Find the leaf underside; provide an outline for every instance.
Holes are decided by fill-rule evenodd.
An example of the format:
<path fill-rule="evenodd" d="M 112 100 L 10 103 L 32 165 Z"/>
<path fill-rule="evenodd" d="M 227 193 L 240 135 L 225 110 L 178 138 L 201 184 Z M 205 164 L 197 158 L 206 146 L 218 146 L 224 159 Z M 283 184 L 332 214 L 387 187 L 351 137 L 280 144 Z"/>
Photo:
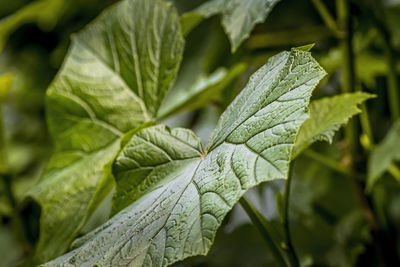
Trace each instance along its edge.
<path fill-rule="evenodd" d="M 64 253 L 84 224 L 88 217 L 88 209 L 93 210 L 104 195 L 100 194 L 99 199 L 92 198 L 100 192 L 107 191 L 99 187 L 103 172 L 103 167 L 113 159 L 119 150 L 121 137 L 127 132 L 146 122 L 154 120 L 166 92 L 174 82 L 182 56 L 184 41 L 181 34 L 178 15 L 172 5 L 156 0 L 125 0 L 111 7 L 79 33 L 73 37 L 71 47 L 62 68 L 48 90 L 46 97 L 47 119 L 50 131 L 55 144 L 55 152 L 51 159 L 44 176 L 39 183 L 27 194 L 41 205 L 42 211 L 40 222 L 40 236 L 36 252 L 37 262 L 44 262 Z"/>
<path fill-rule="evenodd" d="M 307 108 L 312 91 L 325 74 L 309 53 L 295 49 L 290 52 L 283 52 L 273 57 L 252 76 L 248 84 L 222 115 L 204 151 L 197 136 L 190 130 L 178 128 L 170 129 L 162 125 L 149 127 L 136 133 L 122 149 L 112 167 L 117 185 L 117 190 L 114 199 L 114 210 L 117 214 L 102 226 L 75 242 L 76 249 L 46 264 L 46 266 L 63 266 L 70 264 L 77 266 L 166 266 L 193 255 L 206 254 L 212 244 L 217 230 L 226 214 L 248 189 L 260 183 L 273 179 L 284 179 L 287 175 L 291 151 L 298 131 L 301 125 L 308 116 Z"/>

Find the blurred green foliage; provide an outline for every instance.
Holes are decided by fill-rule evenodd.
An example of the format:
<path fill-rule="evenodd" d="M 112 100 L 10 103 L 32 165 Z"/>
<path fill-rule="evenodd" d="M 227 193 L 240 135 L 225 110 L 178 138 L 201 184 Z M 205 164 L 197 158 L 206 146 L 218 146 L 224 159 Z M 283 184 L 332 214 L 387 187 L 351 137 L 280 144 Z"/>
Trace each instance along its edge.
<path fill-rule="evenodd" d="M 336 134 L 331 145 L 326 143 L 313 144 L 295 160 L 290 205 L 290 223 L 293 243 L 302 266 L 398 266 L 400 261 L 400 183 L 396 180 L 398 159 L 395 148 L 400 140 L 393 132 L 385 139 L 394 122 L 389 103 L 390 72 L 399 78 L 400 66 L 400 2 L 395 0 L 351 0 L 349 8 L 352 20 L 355 79 L 353 91 L 361 90 L 378 96 L 361 106 L 362 114 L 353 120 L 356 130 L 356 157 L 349 152 L 350 139 L 345 130 Z M 115 0 L 36 0 L 0 0 L 0 98 L 4 139 L 0 150 L 7 152 L 7 163 L 2 159 L 2 179 L 0 183 L 0 253 L 3 257 L 0 266 L 29 265 L 38 239 L 40 208 L 33 202 L 25 198 L 25 193 L 36 184 L 52 152 L 52 144 L 46 123 L 45 92 L 61 65 L 70 44 L 70 35 L 80 30 Z M 177 83 L 168 98 L 175 99 L 175 95 L 195 94 L 200 90 L 207 91 L 208 84 L 223 83 L 205 108 L 202 100 L 187 110 L 172 106 L 171 111 L 188 111 L 164 121 L 169 125 L 192 128 L 203 140 L 207 139 L 220 114 L 243 87 L 249 76 L 273 54 L 292 47 L 314 43 L 313 54 L 329 74 L 314 94 L 314 99 L 336 95 L 342 91 L 344 58 L 348 56 L 343 48 L 342 38 L 326 24 L 310 0 L 281 0 L 270 13 L 266 21 L 256 25 L 250 36 L 232 53 L 229 39 L 221 23 L 221 16 L 194 17 L 196 25 L 188 26 L 184 56 Z M 278 266 L 272 255 L 241 207 L 237 205 L 224 221 L 210 252 L 207 257 L 193 257 L 174 266 Z M 280 222 L 277 201 L 284 192 L 284 180 L 264 184 L 245 195 L 273 225 L 279 228 Z M 379 161 L 391 155 L 389 164 L 369 192 L 365 191 L 368 161 L 377 144 L 381 144 L 376 151 Z M 107 197 L 81 232 L 86 233 L 104 222 L 109 215 L 111 198 Z M 181 14 L 191 11 L 207 1 L 174 0 L 173 3 Z M 334 20 L 338 19 L 335 1 L 324 0 L 324 3 Z M 365 119 L 370 122 L 370 130 L 365 124 Z M 395 62 L 390 66 L 388 56 Z"/>

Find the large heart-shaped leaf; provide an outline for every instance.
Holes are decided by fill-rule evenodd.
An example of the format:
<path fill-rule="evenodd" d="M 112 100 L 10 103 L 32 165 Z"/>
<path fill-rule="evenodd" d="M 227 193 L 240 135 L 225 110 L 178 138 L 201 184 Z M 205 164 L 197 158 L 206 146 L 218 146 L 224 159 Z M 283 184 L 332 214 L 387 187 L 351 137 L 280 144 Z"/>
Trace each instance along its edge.
<path fill-rule="evenodd" d="M 291 151 L 299 128 L 307 117 L 307 108 L 312 91 L 325 73 L 307 52 L 294 49 L 290 52 L 283 52 L 271 58 L 268 63 L 254 74 L 245 88 L 222 115 L 204 152 L 199 140 L 193 132 L 183 129 L 169 129 L 164 126 L 155 126 L 144 129 L 135 134 L 119 153 L 113 166 L 113 170 L 117 183 L 117 190 L 114 200 L 114 211 L 122 210 L 105 224 L 84 237 L 75 244 L 76 249 L 45 265 L 50 266 L 64 266 L 70 264 L 78 266 L 165 266 L 193 255 L 206 254 L 213 242 L 215 234 L 225 215 L 248 189 L 262 182 L 274 179 L 283 179 L 287 177 Z"/>
<path fill-rule="evenodd" d="M 249 37 L 250 33 L 256 24 L 263 22 L 271 11 L 272 9 L 280 0 L 245 0 L 247 1 L 239 0 L 211 0 L 192 11 L 182 16 L 182 24 L 184 32 L 188 32 L 205 18 L 218 14 L 222 14 L 222 24 L 230 40 L 232 47 L 232 52 L 236 51 L 242 42 Z"/>
<path fill-rule="evenodd" d="M 158 0 L 125 0 L 109 9 L 82 31 L 73 37 L 71 48 L 61 70 L 47 92 L 46 102 L 48 123 L 50 131 L 55 143 L 55 152 L 40 183 L 28 193 L 41 205 L 42 211 L 40 222 L 40 237 L 37 249 L 37 260 L 43 262 L 63 253 L 82 227 L 87 218 L 87 211 L 97 204 L 98 200 L 93 199 L 96 190 L 101 190 L 100 198 L 108 191 L 98 188 L 104 166 L 113 159 L 118 150 L 121 136 L 145 122 L 154 120 L 162 100 L 175 79 L 182 56 L 184 40 L 181 34 L 178 15 L 172 5 Z"/>

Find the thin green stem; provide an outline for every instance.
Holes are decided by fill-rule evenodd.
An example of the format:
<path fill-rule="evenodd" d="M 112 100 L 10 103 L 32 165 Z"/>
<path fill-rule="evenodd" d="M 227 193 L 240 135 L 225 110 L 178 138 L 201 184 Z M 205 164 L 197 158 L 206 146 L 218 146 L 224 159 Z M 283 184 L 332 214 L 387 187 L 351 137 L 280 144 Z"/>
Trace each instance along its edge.
<path fill-rule="evenodd" d="M 395 121 L 400 118 L 400 107 L 399 100 L 400 102 L 399 93 L 399 86 L 397 78 L 396 67 L 396 59 L 393 47 L 392 47 L 390 39 L 391 39 L 389 31 L 387 30 L 387 26 L 384 9 L 381 1 L 376 0 L 372 3 L 374 3 L 374 10 L 375 12 L 371 14 L 372 19 L 378 31 L 382 37 L 383 43 L 384 54 L 388 69 L 387 68 L 388 90 L 389 105 L 392 117 L 392 121 Z"/>
<path fill-rule="evenodd" d="M 355 67 L 353 45 L 353 30 L 352 19 L 350 13 L 350 8 L 348 0 L 337 0 L 338 18 L 338 22 L 339 26 L 344 33 L 345 31 L 345 37 L 341 40 L 342 58 L 342 92 L 348 93 L 354 91 L 356 82 L 355 73 Z M 356 121 L 353 119 L 350 120 L 345 129 L 346 138 L 348 143 L 352 164 L 356 161 L 357 156 L 358 144 L 358 134 L 356 125 Z"/>
<path fill-rule="evenodd" d="M 329 11 L 325 5 L 322 1 L 323 0 L 312 0 L 312 2 L 315 7 L 320 15 L 322 19 L 325 24 L 337 38 L 341 38 L 343 34 L 342 33 L 339 29 L 334 18 L 331 15 Z"/>
<path fill-rule="evenodd" d="M 353 47 L 353 21 L 350 12 L 350 5 L 349 0 L 337 0 L 338 7 L 338 14 L 339 24 L 342 29 L 346 31 L 346 36 L 342 41 L 343 62 L 342 69 L 342 74 L 343 78 L 342 83 L 342 88 L 343 92 L 350 92 L 356 90 L 355 57 Z M 345 132 L 349 147 L 351 159 L 351 168 L 354 170 L 358 161 L 358 146 L 359 142 L 357 129 L 355 120 L 353 118 L 348 124 Z M 377 224 L 375 219 L 375 215 L 366 196 L 364 195 L 364 191 L 361 185 L 354 179 L 351 179 L 353 186 L 361 207 L 368 216 L 366 216 L 367 221 L 369 222 L 372 228 L 376 228 Z"/>
<path fill-rule="evenodd" d="M 300 266 L 298 258 L 293 245 L 292 243 L 290 229 L 290 219 L 289 217 L 291 186 L 293 176 L 293 172 L 292 170 L 293 164 L 291 164 L 289 171 L 288 179 L 287 180 L 285 186 L 285 193 L 284 210 L 283 223 L 285 239 L 285 250 L 292 267 L 298 267 Z"/>
<path fill-rule="evenodd" d="M 3 121 L 2 106 L 0 102 L 0 174 L 2 173 L 6 173 L 7 171 L 7 160 L 5 142 L 4 128 Z"/>
<path fill-rule="evenodd" d="M 12 191 L 11 180 L 11 176 L 7 174 L 0 174 L 1 177 L 3 181 L 5 193 L 10 203 L 12 208 L 15 209 L 17 204 Z"/>
<path fill-rule="evenodd" d="M 361 125 L 363 130 L 364 136 L 368 139 L 366 140 L 361 142 L 367 152 L 369 152 L 373 150 L 375 146 L 374 139 L 369 118 L 368 111 L 364 102 L 361 107 L 362 112 L 360 113 Z M 389 172 L 396 180 L 400 182 L 400 170 L 395 164 L 391 164 L 389 168 Z"/>
<path fill-rule="evenodd" d="M 374 138 L 370 121 L 367 107 L 365 103 L 362 103 L 361 106 L 360 121 L 362 132 L 363 133 L 361 137 L 361 145 L 362 145 L 366 152 L 370 152 L 372 149 L 374 145 Z M 361 92 L 362 91 L 362 87 L 360 82 L 357 82 L 357 85 L 356 90 Z"/>
<path fill-rule="evenodd" d="M 350 5 L 349 0 L 337 0 L 337 4 L 339 27 L 346 32 L 345 38 L 341 42 L 341 46 L 343 58 L 342 69 L 342 88 L 343 92 L 350 92 L 355 90 L 356 84 L 355 57 L 353 46 L 353 19 L 350 12 Z M 364 193 L 364 189 L 361 183 L 357 182 L 354 175 L 350 180 L 359 203 L 360 207 L 363 212 L 366 221 L 374 231 L 378 231 L 378 222 L 375 213 L 370 204 L 370 200 Z M 348 142 L 351 161 L 351 168 L 353 172 L 356 169 L 358 161 L 358 150 L 359 146 L 358 133 L 356 122 L 353 118 L 348 124 L 345 130 L 346 138 Z M 372 132 L 368 126 L 364 125 L 364 129 L 366 134 L 372 137 Z M 378 256 L 382 250 L 382 245 L 378 242 L 374 245 L 376 245 Z M 364 117 L 364 123 L 366 122 L 367 117 Z"/>
<path fill-rule="evenodd" d="M 389 172 L 399 183 L 400 181 L 400 170 L 395 164 L 391 164 L 389 168 Z"/>
<path fill-rule="evenodd" d="M 386 61 L 388 66 L 387 73 L 388 85 L 388 89 L 389 105 L 392 117 L 393 122 L 400 118 L 399 93 L 398 91 L 399 89 L 396 71 L 396 61 L 395 56 L 393 52 L 393 48 L 391 46 L 389 38 L 384 36 L 384 52 Z"/>
<path fill-rule="evenodd" d="M 366 151 L 370 151 L 372 148 L 374 143 L 374 139 L 371 127 L 367 108 L 364 102 L 362 105 L 361 103 L 361 111 L 360 118 L 361 126 L 363 134 L 362 138 L 361 143 Z"/>
<path fill-rule="evenodd" d="M 275 243 L 271 237 L 268 230 L 268 226 L 266 224 L 266 220 L 257 209 L 253 208 L 255 207 L 243 197 L 239 200 L 239 202 L 251 220 L 253 224 L 260 233 L 270 250 L 278 264 L 283 267 L 287 266 L 286 262 L 284 258 L 281 253 L 281 251 L 277 245 Z"/>
<path fill-rule="evenodd" d="M 316 41 L 314 40 L 321 40 L 329 38 L 334 37 L 331 31 L 324 25 L 317 25 L 319 26 L 303 27 L 299 27 L 295 29 L 290 30 L 276 31 L 272 31 L 260 33 L 256 33 L 251 35 L 246 45 L 249 49 L 253 50 L 263 48 L 267 48 L 285 45 L 296 46 L 304 45 L 306 43 L 311 43 Z"/>

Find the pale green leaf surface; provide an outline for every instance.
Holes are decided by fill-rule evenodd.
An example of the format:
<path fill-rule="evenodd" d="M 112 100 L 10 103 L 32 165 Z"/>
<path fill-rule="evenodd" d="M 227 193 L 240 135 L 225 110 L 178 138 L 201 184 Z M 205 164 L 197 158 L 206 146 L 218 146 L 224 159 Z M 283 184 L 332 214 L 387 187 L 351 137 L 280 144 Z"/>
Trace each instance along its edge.
<path fill-rule="evenodd" d="M 120 147 L 119 143 L 123 134 L 154 118 L 162 100 L 175 79 L 182 56 L 184 42 L 180 30 L 178 15 L 172 5 L 156 0 L 126 0 L 118 3 L 107 10 L 85 29 L 73 37 L 71 48 L 61 70 L 47 91 L 46 101 L 48 125 L 55 144 L 55 151 L 42 180 L 27 194 L 41 204 L 42 212 L 40 222 L 40 236 L 36 254 L 38 261 L 44 262 L 65 252 L 69 244 L 78 233 L 87 219 L 87 211 L 98 203 L 92 196 L 105 196 L 103 185 L 108 187 L 107 176 L 102 179 L 103 167 L 114 158 Z"/>
<path fill-rule="evenodd" d="M 245 0 L 247 1 L 239 0 L 210 0 L 194 10 L 182 16 L 181 23 L 185 34 L 189 33 L 188 32 L 205 18 L 218 14 L 222 14 L 222 24 L 230 40 L 232 46 L 231 48 L 232 52 L 235 52 L 242 42 L 248 38 L 255 25 L 264 21 L 273 8 L 280 0 Z"/>
<path fill-rule="evenodd" d="M 369 99 L 375 96 L 373 95 L 361 92 L 357 92 L 355 93 L 343 94 L 331 97 L 326 97 L 318 100 L 312 101 L 309 108 L 310 110 L 310 118 L 306 120 L 301 127 L 297 137 L 293 153 L 293 157 L 297 156 L 302 151 L 316 141 L 326 141 L 331 143 L 335 132 L 353 116 L 361 112 L 361 111 L 357 106 Z"/>
<path fill-rule="evenodd" d="M 395 162 L 400 160 L 400 122 L 396 122 L 392 127 L 386 136 L 380 144 L 376 146 L 376 147 L 371 154 L 368 165 L 367 190 L 371 190 L 373 186 L 377 181 L 390 167 Z"/>
<path fill-rule="evenodd" d="M 214 240 L 215 234 L 225 215 L 248 189 L 262 182 L 274 179 L 283 179 L 287 177 L 291 152 L 298 129 L 307 117 L 307 106 L 312 92 L 325 73 L 307 52 L 296 50 L 284 52 L 273 57 L 251 77 L 248 84 L 222 115 L 212 136 L 209 141 L 208 150 L 203 152 L 198 137 L 188 129 L 170 129 L 164 126 L 156 126 L 147 128 L 135 134 L 119 154 L 113 166 L 113 171 L 118 185 L 116 194 L 114 199 L 116 210 L 127 206 L 106 223 L 77 242 L 74 250 L 46 264 L 46 266 L 64 266 L 70 264 L 77 266 L 166 266 L 190 256 L 207 253 Z"/>

